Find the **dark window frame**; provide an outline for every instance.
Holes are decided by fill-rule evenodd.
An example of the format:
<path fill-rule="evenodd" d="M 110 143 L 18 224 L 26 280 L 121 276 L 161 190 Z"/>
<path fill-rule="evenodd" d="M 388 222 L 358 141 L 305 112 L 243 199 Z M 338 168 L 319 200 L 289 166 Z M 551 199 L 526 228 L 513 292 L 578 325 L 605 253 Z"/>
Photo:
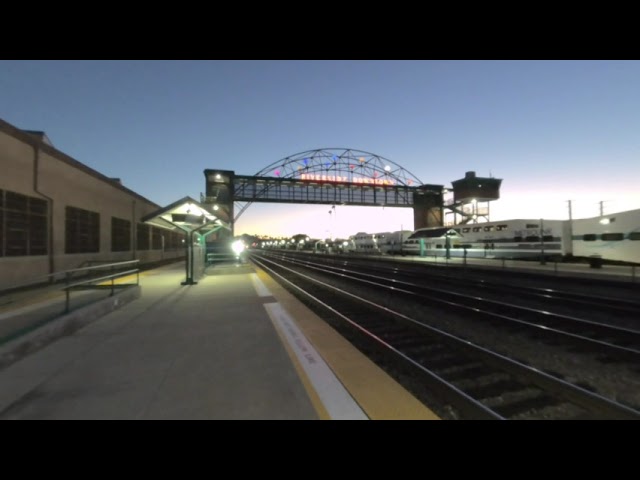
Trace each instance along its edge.
<path fill-rule="evenodd" d="M 47 200 L 7 190 L 0 190 L 0 256 L 6 257 L 47 255 L 49 251 L 48 235 L 49 231 L 49 217 L 48 213 L 49 205 Z"/>
<path fill-rule="evenodd" d="M 617 233 L 603 233 L 601 236 L 601 240 L 604 241 L 620 241 L 624 240 L 624 235 L 625 234 L 616 232 Z"/>
<path fill-rule="evenodd" d="M 131 221 L 112 216 L 111 219 L 111 252 L 127 252 L 131 250 Z"/>
<path fill-rule="evenodd" d="M 146 224 L 142 223 L 137 223 L 136 228 L 136 246 L 138 251 L 146 251 L 150 250 L 150 241 L 151 237 L 150 230 L 150 226 Z"/>
<path fill-rule="evenodd" d="M 100 253 L 100 213 L 80 208 L 67 205 L 65 208 L 65 254 L 92 253 Z"/>

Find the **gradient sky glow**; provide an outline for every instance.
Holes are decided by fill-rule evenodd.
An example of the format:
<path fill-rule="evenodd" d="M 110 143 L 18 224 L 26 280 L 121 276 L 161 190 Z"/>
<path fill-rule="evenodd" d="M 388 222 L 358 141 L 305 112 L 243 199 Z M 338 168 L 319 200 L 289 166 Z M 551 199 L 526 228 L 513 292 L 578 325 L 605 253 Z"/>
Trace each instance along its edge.
<path fill-rule="evenodd" d="M 449 185 L 469 171 L 503 179 L 501 199 L 491 204 L 491 219 L 528 218 L 568 219 L 567 200 L 572 199 L 574 217 L 597 216 L 601 200 L 606 213 L 640 207 L 640 61 L 529 61 L 0 61 L 0 118 L 22 129 L 45 131 L 56 148 L 107 176 L 121 178 L 124 185 L 162 206 L 188 195 L 197 198 L 205 190 L 204 168 L 230 169 L 241 175 L 253 175 L 271 163 L 309 149 L 341 147 L 372 152 L 400 164 L 425 183 Z M 346 236 L 362 231 L 375 232 L 414 228 L 411 209 L 337 207 L 337 215 L 328 215 L 329 206 L 255 204 L 246 211 L 236 225 L 236 234 Z"/>

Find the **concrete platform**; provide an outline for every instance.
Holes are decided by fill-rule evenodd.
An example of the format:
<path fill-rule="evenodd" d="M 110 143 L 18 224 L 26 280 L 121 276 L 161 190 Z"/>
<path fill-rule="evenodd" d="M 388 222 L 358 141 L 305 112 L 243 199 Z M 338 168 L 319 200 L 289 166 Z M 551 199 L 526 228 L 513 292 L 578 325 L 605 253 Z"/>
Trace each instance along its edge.
<path fill-rule="evenodd" d="M 436 416 L 264 273 L 250 265 L 220 265 L 210 268 L 197 285 L 181 286 L 185 268 L 179 263 L 148 272 L 140 281 L 142 293 L 140 298 L 25 357 L 0 371 L 0 419 L 368 419 L 432 419 Z"/>

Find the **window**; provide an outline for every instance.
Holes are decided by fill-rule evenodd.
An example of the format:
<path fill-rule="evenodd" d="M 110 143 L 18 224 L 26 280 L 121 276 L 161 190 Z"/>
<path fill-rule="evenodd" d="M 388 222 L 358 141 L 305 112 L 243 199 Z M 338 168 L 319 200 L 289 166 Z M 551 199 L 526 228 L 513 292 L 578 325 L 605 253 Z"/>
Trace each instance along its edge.
<path fill-rule="evenodd" d="M 485 232 L 490 232 L 494 230 L 494 227 L 492 226 L 487 226 L 483 228 Z"/>
<path fill-rule="evenodd" d="M 526 224 L 526 228 L 528 229 L 539 228 L 539 225 L 537 224 Z"/>
<path fill-rule="evenodd" d="M 46 255 L 48 252 L 48 219 L 47 215 L 48 211 L 48 201 L 32 197 L 29 197 L 29 242 L 28 255 Z"/>
<path fill-rule="evenodd" d="M 596 235 L 594 234 L 584 234 L 583 237 L 583 241 L 596 241 Z"/>
<path fill-rule="evenodd" d="M 155 250 L 161 250 L 162 248 L 162 243 L 163 233 L 161 229 L 156 227 L 151 227 L 152 239 L 152 249 Z"/>
<path fill-rule="evenodd" d="M 463 233 L 469 233 L 471 229 L 468 227 L 464 228 L 462 230 Z"/>
<path fill-rule="evenodd" d="M 165 250 L 170 251 L 171 251 L 175 250 L 179 248 L 181 244 L 181 239 L 178 233 L 172 231 L 168 233 L 168 236 L 165 242 Z"/>
<path fill-rule="evenodd" d="M 4 191 L 0 189 L 0 257 L 4 256 Z"/>
<path fill-rule="evenodd" d="M 65 253 L 69 254 L 78 253 L 92 253 L 99 252 L 100 248 L 100 227 L 99 225 L 100 217 L 99 213 L 86 210 L 74 207 L 66 206 L 65 231 Z"/>
<path fill-rule="evenodd" d="M 111 218 L 111 251 L 116 252 L 127 251 L 131 250 L 131 222 L 127 220 L 114 217 Z"/>
<path fill-rule="evenodd" d="M 528 242 L 538 242 L 540 241 L 540 237 L 538 236 L 532 235 L 534 236 L 529 236 L 525 237 L 525 241 Z"/>
<path fill-rule="evenodd" d="M 630 240 L 640 240 L 640 232 L 630 232 L 628 238 Z"/>
<path fill-rule="evenodd" d="M 481 229 L 481 227 L 473 227 L 473 232 L 479 232 Z"/>
<path fill-rule="evenodd" d="M 143 223 L 137 223 L 137 250 L 145 251 L 150 249 L 149 241 L 150 239 L 149 226 Z"/>
<path fill-rule="evenodd" d="M 543 241 L 546 242 L 550 242 L 554 241 L 554 237 L 551 235 L 544 235 L 543 237 Z"/>
<path fill-rule="evenodd" d="M 624 239 L 624 234 L 622 233 L 605 233 L 601 235 L 602 242 L 603 241 L 620 241 Z"/>
<path fill-rule="evenodd" d="M 502 231 L 507 229 L 508 227 L 509 226 L 505 224 L 503 225 L 497 225 L 496 230 L 498 231 Z"/>
<path fill-rule="evenodd" d="M 0 190 L 0 256 L 13 256 L 44 255 L 48 253 L 48 220 L 47 216 L 48 210 L 48 204 L 46 200 L 17 193 Z"/>
<path fill-rule="evenodd" d="M 521 236 L 514 236 L 514 240 L 512 241 L 517 242 L 521 242 L 523 241 L 523 237 Z"/>

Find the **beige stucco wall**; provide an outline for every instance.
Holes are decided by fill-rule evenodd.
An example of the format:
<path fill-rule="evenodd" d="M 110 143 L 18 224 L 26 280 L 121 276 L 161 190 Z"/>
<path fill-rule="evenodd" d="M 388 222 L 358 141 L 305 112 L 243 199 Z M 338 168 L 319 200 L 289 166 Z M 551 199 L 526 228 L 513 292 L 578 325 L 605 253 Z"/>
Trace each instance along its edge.
<path fill-rule="evenodd" d="M 53 252 L 52 257 L 53 271 L 57 272 L 83 266 L 88 261 L 120 261 L 138 258 L 142 263 L 181 256 L 183 252 L 164 252 L 160 250 L 136 251 L 136 226 L 141 217 L 161 208 L 144 198 L 120 188 L 118 184 L 86 171 L 86 167 L 75 164 L 73 160 L 65 161 L 58 158 L 56 153 L 36 140 L 26 137 L 21 139 L 21 133 L 7 132 L 6 124 L 0 124 L 0 189 L 6 190 L 40 198 L 46 198 L 35 191 L 36 185 L 39 191 L 52 199 L 53 237 Z M 100 213 L 100 252 L 80 254 L 65 254 L 65 210 L 68 205 Z M 29 282 L 35 278 L 50 273 L 51 268 L 49 255 L 23 257 L 0 257 L 0 290 Z M 131 221 L 131 250 L 127 252 L 111 252 L 111 216 Z M 33 148 L 38 144 L 37 179 L 34 173 L 35 153 Z M 122 177 L 126 178 L 126 172 L 122 172 Z"/>

